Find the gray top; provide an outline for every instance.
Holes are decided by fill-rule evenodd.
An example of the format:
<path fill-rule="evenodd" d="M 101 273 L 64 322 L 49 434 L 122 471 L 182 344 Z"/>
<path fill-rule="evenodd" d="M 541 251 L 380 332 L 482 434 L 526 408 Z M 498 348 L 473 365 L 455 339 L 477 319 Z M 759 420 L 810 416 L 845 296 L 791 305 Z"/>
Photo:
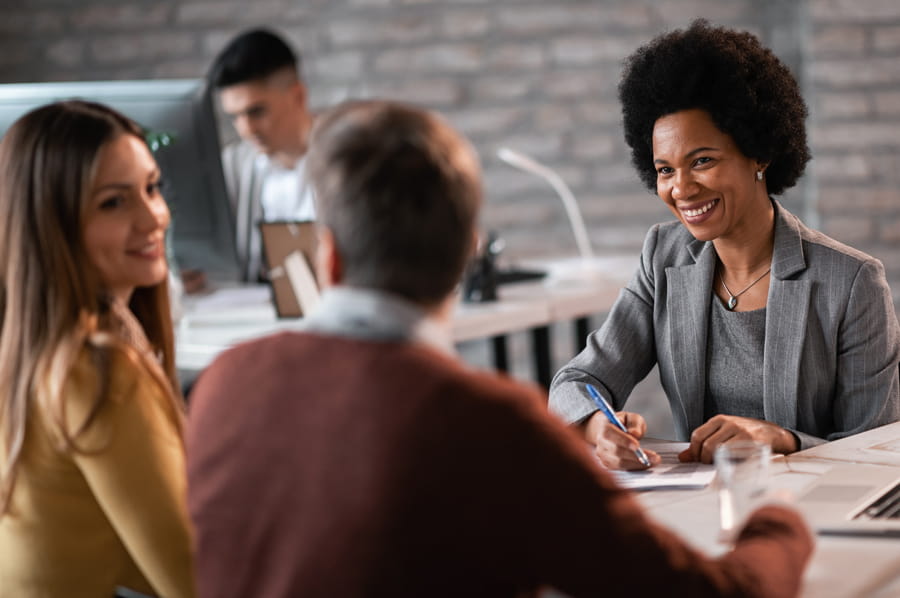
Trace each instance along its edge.
<path fill-rule="evenodd" d="M 766 308 L 745 312 L 729 312 L 714 293 L 711 302 L 709 332 L 707 344 L 707 389 L 703 415 L 707 419 L 717 414 L 727 414 L 764 420 L 762 373 L 764 360 Z"/>

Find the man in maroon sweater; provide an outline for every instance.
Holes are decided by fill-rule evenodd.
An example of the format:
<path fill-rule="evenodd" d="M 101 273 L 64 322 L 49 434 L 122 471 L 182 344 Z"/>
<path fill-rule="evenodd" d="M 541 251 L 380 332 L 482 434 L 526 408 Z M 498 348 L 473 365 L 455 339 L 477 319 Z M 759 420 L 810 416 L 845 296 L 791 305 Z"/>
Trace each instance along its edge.
<path fill-rule="evenodd" d="M 322 226 L 316 270 L 324 292 L 319 308 L 305 321 L 305 330 L 252 341 L 226 352 L 201 376 L 193 392 L 187 432 L 190 512 L 195 526 L 198 589 L 202 597 L 515 597 L 550 585 L 572 596 L 794 596 L 813 543 L 799 516 L 787 509 L 770 505 L 752 516 L 731 552 L 711 560 L 647 518 L 636 501 L 593 461 L 582 441 L 546 412 L 543 397 L 535 388 L 467 368 L 453 356 L 449 322 L 454 304 L 454 290 L 472 249 L 481 194 L 479 168 L 472 148 L 435 115 L 387 102 L 346 103 L 322 116 L 314 131 L 309 160 Z"/>

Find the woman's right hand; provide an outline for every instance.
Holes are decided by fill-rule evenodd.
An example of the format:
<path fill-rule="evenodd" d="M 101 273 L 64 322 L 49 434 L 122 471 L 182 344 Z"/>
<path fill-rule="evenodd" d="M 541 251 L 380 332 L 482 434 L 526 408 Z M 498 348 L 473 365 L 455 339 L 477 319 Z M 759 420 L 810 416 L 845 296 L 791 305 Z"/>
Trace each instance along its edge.
<path fill-rule="evenodd" d="M 598 459 L 609 469 L 640 470 L 649 468 L 639 461 L 634 451 L 640 446 L 639 439 L 643 437 L 646 432 L 646 422 L 641 415 L 631 412 L 617 412 L 616 415 L 628 431 L 627 434 L 611 424 L 603 414 L 597 411 L 582 424 L 586 440 L 594 446 L 594 452 Z M 654 451 L 643 449 L 651 465 L 657 465 L 662 459 Z"/>

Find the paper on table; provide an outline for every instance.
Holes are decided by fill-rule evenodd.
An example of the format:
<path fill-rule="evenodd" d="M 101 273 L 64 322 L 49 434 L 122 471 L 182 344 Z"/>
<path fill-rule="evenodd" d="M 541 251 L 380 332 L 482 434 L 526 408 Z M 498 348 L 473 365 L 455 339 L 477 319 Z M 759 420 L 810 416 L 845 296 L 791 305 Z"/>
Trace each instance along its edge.
<path fill-rule="evenodd" d="M 614 471 L 613 473 L 621 486 L 635 490 L 670 489 L 697 489 L 706 487 L 715 477 L 714 465 L 695 462 L 683 463 L 678 461 L 677 455 L 689 446 L 689 443 L 661 442 L 641 443 L 646 448 L 653 450 L 659 454 L 662 459 L 661 463 L 647 470 L 637 471 Z"/>

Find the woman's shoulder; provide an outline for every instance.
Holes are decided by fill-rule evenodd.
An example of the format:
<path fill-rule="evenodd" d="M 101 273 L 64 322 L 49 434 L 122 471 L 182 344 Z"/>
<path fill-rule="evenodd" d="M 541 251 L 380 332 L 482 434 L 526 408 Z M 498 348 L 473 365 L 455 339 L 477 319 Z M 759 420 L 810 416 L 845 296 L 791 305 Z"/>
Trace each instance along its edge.
<path fill-rule="evenodd" d="M 86 342 L 78 351 L 61 386 L 61 394 L 58 400 L 63 400 L 65 404 L 63 415 L 67 433 L 77 435 L 81 429 L 91 428 L 102 429 L 110 425 L 115 425 L 116 418 L 128 416 L 132 409 L 120 407 L 146 395 L 151 398 L 142 402 L 162 405 L 166 398 L 154 378 L 133 349 L 119 344 L 99 344 Z"/>
<path fill-rule="evenodd" d="M 77 391 L 97 391 L 102 386 L 110 390 L 123 391 L 142 383 L 149 373 L 143 364 L 136 350 L 118 342 L 98 342 L 89 339 L 80 347 L 67 376 L 67 386 L 70 391 L 81 394 Z"/>
<path fill-rule="evenodd" d="M 826 258 L 831 262 L 843 262 L 849 265 L 853 265 L 857 268 L 866 263 L 882 265 L 880 260 L 865 252 L 837 240 L 818 230 L 808 227 L 796 216 L 782 208 L 783 219 L 789 227 L 794 229 L 802 242 L 804 251 L 809 261 L 809 265 L 814 265 L 819 259 Z"/>

